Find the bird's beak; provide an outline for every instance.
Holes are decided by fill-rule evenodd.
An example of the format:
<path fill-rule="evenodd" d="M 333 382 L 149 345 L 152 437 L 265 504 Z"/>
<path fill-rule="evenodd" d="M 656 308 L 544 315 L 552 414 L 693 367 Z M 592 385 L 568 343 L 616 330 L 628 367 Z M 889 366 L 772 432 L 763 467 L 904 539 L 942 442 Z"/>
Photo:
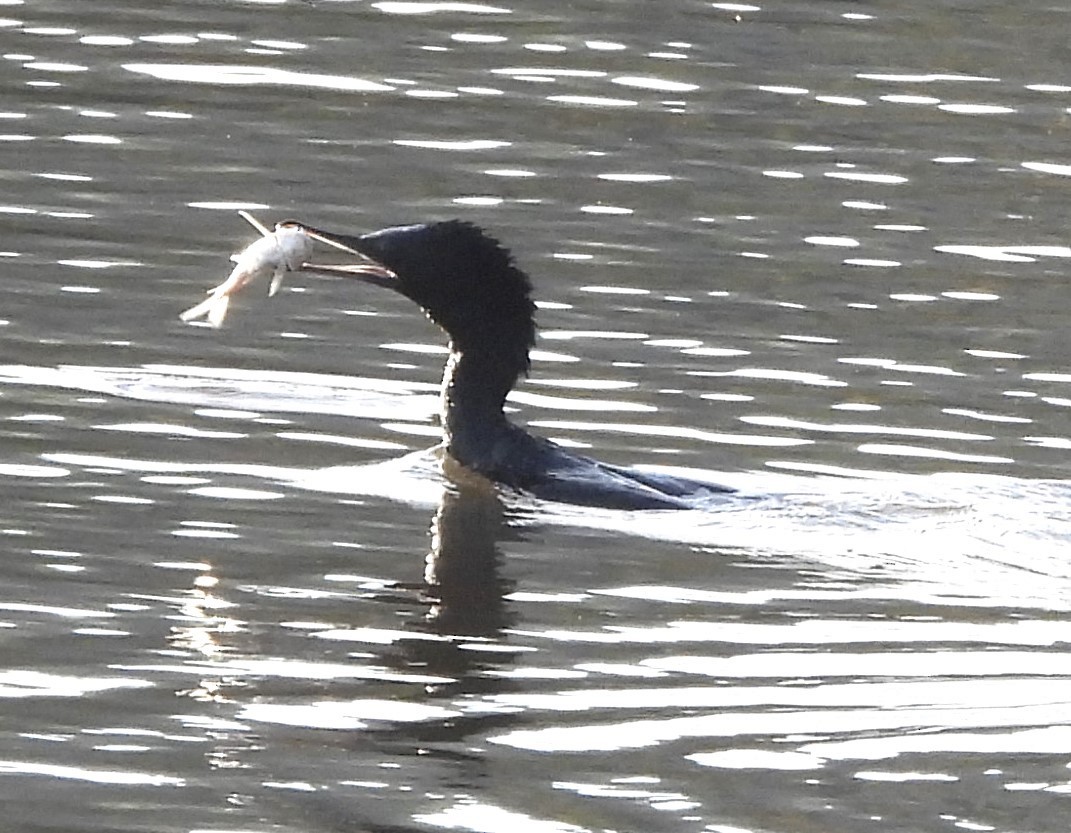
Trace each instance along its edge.
<path fill-rule="evenodd" d="M 300 269 L 303 271 L 332 276 L 357 278 L 365 282 L 389 288 L 397 288 L 397 275 L 391 270 L 364 254 L 320 231 L 304 226 L 299 226 L 310 238 L 359 258 L 356 263 L 338 264 L 330 264 L 304 263 Z"/>
<path fill-rule="evenodd" d="M 390 288 L 394 287 L 397 281 L 397 275 L 387 268 L 373 262 L 346 264 L 324 264 L 304 263 L 301 267 L 301 271 L 331 276 L 358 278 L 366 282 Z"/>

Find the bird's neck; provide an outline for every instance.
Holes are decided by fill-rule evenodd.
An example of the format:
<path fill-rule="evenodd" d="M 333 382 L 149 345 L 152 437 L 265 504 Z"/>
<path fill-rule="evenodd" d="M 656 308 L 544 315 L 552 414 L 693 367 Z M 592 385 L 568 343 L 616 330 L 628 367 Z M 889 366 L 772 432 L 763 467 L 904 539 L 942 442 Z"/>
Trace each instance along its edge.
<path fill-rule="evenodd" d="M 505 462 L 500 459 L 506 452 L 504 446 L 513 429 L 503 413 L 503 407 L 506 397 L 516 381 L 518 372 L 485 350 L 460 351 L 452 342 L 450 355 L 445 368 L 441 392 L 442 422 L 446 446 L 451 455 L 462 464 L 482 473 L 491 475 Z"/>

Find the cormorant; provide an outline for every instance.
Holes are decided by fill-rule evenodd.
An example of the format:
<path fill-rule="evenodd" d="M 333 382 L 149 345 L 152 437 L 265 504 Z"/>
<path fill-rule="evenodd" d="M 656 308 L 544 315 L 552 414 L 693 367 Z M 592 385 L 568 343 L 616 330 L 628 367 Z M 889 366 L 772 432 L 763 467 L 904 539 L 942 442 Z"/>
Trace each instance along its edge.
<path fill-rule="evenodd" d="M 580 505 L 631 510 L 693 508 L 715 495 L 733 492 L 730 488 L 605 464 L 571 452 L 509 422 L 503 412 L 504 401 L 519 377 L 528 373 L 536 332 L 530 278 L 514 264 L 510 252 L 475 224 L 456 220 L 394 227 L 358 236 L 335 233 L 297 222 L 306 231 L 358 253 L 368 261 L 355 266 L 305 264 L 302 271 L 350 277 L 395 290 L 417 304 L 449 336 L 449 353 L 442 384 L 441 417 L 445 448 L 457 462 L 495 482 L 542 499 Z"/>

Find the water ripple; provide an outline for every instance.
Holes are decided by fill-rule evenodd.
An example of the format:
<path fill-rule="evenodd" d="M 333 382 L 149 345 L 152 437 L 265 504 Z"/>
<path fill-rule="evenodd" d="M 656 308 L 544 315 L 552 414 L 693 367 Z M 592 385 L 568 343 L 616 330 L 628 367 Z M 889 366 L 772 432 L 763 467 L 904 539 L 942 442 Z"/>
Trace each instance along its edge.
<path fill-rule="evenodd" d="M 370 92 L 391 91 L 394 87 L 356 77 L 288 71 L 270 67 L 231 65 L 130 63 L 122 65 L 122 69 L 135 74 L 149 76 L 160 80 L 233 86 L 274 85 L 329 89 L 358 92 Z"/>
<path fill-rule="evenodd" d="M 404 15 L 426 15 L 441 12 L 463 13 L 480 15 L 493 14 L 507 14 L 512 13 L 510 9 L 475 3 L 451 2 L 409 2 L 405 0 L 382 0 L 384 1 L 372 3 L 372 7 L 387 14 Z"/>
<path fill-rule="evenodd" d="M 32 775 L 45 776 L 52 779 L 83 781 L 96 784 L 124 785 L 135 786 L 139 785 L 180 787 L 186 784 L 186 779 L 163 775 L 60 765 L 41 764 L 24 761 L 0 760 L 0 772 L 10 774 Z"/>

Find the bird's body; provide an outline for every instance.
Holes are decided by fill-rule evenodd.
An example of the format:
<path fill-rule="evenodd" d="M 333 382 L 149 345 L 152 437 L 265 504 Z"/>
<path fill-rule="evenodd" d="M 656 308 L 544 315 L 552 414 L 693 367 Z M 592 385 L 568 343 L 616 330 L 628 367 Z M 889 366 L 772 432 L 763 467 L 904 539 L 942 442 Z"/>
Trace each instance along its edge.
<path fill-rule="evenodd" d="M 529 352 L 535 341 L 534 306 L 529 278 L 515 266 L 509 252 L 475 225 L 456 221 L 388 228 L 361 236 L 338 234 L 297 223 L 314 237 L 354 251 L 382 269 L 377 272 L 364 263 L 355 267 L 304 264 L 305 271 L 357 278 L 393 289 L 416 303 L 449 335 L 450 351 L 442 384 L 442 423 L 445 449 L 462 465 L 498 483 L 540 498 L 574 504 L 622 509 L 668 509 L 693 507 L 732 489 L 700 482 L 609 465 L 564 449 L 509 422 L 503 413 L 504 400 L 518 379 L 529 371 Z"/>

